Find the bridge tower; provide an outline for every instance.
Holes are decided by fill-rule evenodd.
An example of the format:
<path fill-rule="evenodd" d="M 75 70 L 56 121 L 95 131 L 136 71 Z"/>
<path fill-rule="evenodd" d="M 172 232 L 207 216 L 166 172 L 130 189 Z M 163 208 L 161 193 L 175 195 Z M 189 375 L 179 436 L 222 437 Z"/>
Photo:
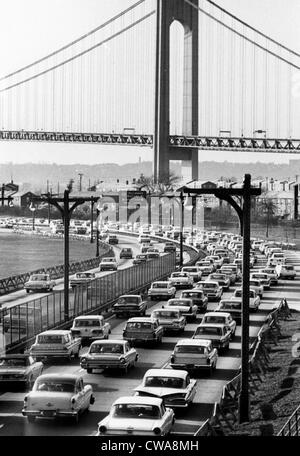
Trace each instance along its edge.
<path fill-rule="evenodd" d="M 182 0 L 157 0 L 157 34 L 156 59 L 155 104 L 154 160 L 154 174 L 156 181 L 169 173 L 169 161 L 174 160 L 182 160 L 191 162 L 192 172 L 192 179 L 198 179 L 198 149 L 180 148 L 176 149 L 169 146 L 170 106 L 170 26 L 175 19 L 182 24 L 184 29 L 184 51 L 183 100 L 183 125 L 182 134 L 187 135 L 198 135 L 198 129 L 198 11 Z M 198 0 L 191 0 L 195 4 L 198 8 Z"/>

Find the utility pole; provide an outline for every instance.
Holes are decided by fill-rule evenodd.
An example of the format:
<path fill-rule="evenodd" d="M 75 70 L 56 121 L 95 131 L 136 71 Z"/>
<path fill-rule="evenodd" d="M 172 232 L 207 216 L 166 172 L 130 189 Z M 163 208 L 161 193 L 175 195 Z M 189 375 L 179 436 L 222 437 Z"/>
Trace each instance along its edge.
<path fill-rule="evenodd" d="M 79 192 L 83 191 L 82 190 L 82 179 L 83 173 L 78 173 L 79 179 Z"/>

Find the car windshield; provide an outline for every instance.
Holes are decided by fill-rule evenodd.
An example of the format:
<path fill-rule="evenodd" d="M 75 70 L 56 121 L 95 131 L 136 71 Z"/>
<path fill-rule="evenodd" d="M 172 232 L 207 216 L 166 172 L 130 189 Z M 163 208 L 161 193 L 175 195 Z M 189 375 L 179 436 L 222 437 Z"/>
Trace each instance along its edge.
<path fill-rule="evenodd" d="M 35 275 L 31 276 L 29 280 L 32 281 L 46 281 L 48 280 L 48 276 L 46 275 Z"/>
<path fill-rule="evenodd" d="M 225 303 L 221 303 L 220 306 L 221 309 L 233 309 L 231 310 L 237 309 L 241 309 L 241 302 L 223 302 Z"/>
<path fill-rule="evenodd" d="M 146 259 L 146 256 L 144 255 L 138 255 L 137 254 L 136 259 Z"/>
<path fill-rule="evenodd" d="M 183 272 L 186 272 L 191 273 L 189 272 L 193 273 L 197 273 L 197 268 L 185 268 Z"/>
<path fill-rule="evenodd" d="M 25 358 L 0 358 L 0 367 L 22 367 L 27 366 L 28 362 L 29 361 Z"/>
<path fill-rule="evenodd" d="M 110 344 L 104 344 L 99 343 L 92 345 L 90 348 L 89 353 L 112 354 L 110 353 L 123 354 L 124 351 L 123 346 L 122 344 L 118 344 L 114 343 Z"/>
<path fill-rule="evenodd" d="M 166 377 L 150 376 L 145 379 L 145 386 L 148 387 L 152 387 L 173 388 L 183 388 L 184 384 L 184 379 L 180 378 L 172 377 Z"/>
<path fill-rule="evenodd" d="M 154 405 L 142 404 L 118 404 L 114 406 L 113 417 L 120 418 L 143 419 L 153 419 L 153 418 L 157 419 L 161 418 L 160 411 L 159 407 Z"/>
<path fill-rule="evenodd" d="M 294 267 L 292 266 L 285 266 L 285 269 L 288 270 L 294 270 Z"/>
<path fill-rule="evenodd" d="M 224 324 L 226 319 L 225 318 L 225 317 L 214 315 L 212 316 L 205 316 L 203 321 L 206 323 L 211 323 Z"/>
<path fill-rule="evenodd" d="M 193 299 L 197 298 L 201 298 L 203 297 L 203 293 L 201 291 L 197 292 L 193 292 L 185 291 L 187 292 L 182 292 L 182 297 L 185 298 L 189 298 Z"/>
<path fill-rule="evenodd" d="M 258 281 L 252 280 L 254 281 L 250 280 L 249 283 L 251 285 L 259 287 L 260 286 L 260 282 Z"/>
<path fill-rule="evenodd" d="M 105 258 L 101 261 L 106 262 L 113 262 L 116 260 L 113 258 Z"/>
<path fill-rule="evenodd" d="M 200 326 L 196 329 L 195 334 L 196 335 L 222 335 L 222 328 L 218 327 L 212 327 Z"/>
<path fill-rule="evenodd" d="M 61 344 L 62 342 L 62 336 L 60 335 L 39 335 L 38 338 L 38 343 L 43 344 Z"/>
<path fill-rule="evenodd" d="M 171 319 L 171 318 L 175 319 L 179 318 L 180 315 L 179 312 L 171 311 L 154 311 L 153 314 L 154 317 L 160 319 Z"/>
<path fill-rule="evenodd" d="M 191 353 L 200 354 L 204 354 L 204 348 L 203 346 L 193 345 L 182 345 L 175 347 L 175 352 L 178 353 Z"/>
<path fill-rule="evenodd" d="M 174 300 L 172 300 L 168 302 L 168 306 L 188 306 L 190 305 L 189 301 L 182 300 L 178 299 Z"/>
<path fill-rule="evenodd" d="M 73 393 L 75 389 L 75 384 L 74 382 L 58 380 L 48 380 L 40 379 L 39 381 L 38 379 L 34 389 L 36 391 L 58 392 L 60 392 Z"/>
<path fill-rule="evenodd" d="M 139 302 L 139 297 L 129 296 L 125 297 L 120 297 L 118 300 L 118 304 L 138 304 Z"/>
<path fill-rule="evenodd" d="M 75 321 L 75 327 L 95 327 L 100 326 L 100 321 L 96 319 L 80 319 Z"/>
<path fill-rule="evenodd" d="M 92 274 L 88 273 L 77 273 L 76 276 L 76 278 L 91 278 L 92 276 Z"/>
<path fill-rule="evenodd" d="M 162 283 L 156 282 L 158 283 L 153 283 L 152 286 L 152 288 L 166 288 L 168 287 L 168 283 Z"/>
<path fill-rule="evenodd" d="M 173 278 L 186 277 L 187 275 L 188 274 L 183 272 L 181 273 L 172 273 L 171 277 Z"/>
<path fill-rule="evenodd" d="M 152 323 L 146 322 L 128 322 L 126 328 L 126 330 L 147 329 L 152 329 Z"/>
<path fill-rule="evenodd" d="M 208 283 L 205 283 L 201 284 L 202 288 L 206 289 L 217 288 L 217 285 L 216 284 Z"/>
<path fill-rule="evenodd" d="M 221 274 L 216 274 L 211 277 L 211 278 L 215 280 L 225 280 L 226 278 L 226 276 Z"/>

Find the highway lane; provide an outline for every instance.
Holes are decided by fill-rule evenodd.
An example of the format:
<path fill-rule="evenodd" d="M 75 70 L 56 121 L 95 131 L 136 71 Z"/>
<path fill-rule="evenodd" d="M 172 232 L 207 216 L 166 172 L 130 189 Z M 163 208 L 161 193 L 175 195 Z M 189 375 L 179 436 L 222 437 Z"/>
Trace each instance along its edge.
<path fill-rule="evenodd" d="M 96 401 L 89 413 L 84 415 L 78 425 L 62 420 L 58 422 L 45 420 L 38 420 L 33 424 L 29 424 L 21 414 L 23 400 L 25 393 L 21 391 L 1 392 L 0 397 L 0 435 L 95 435 L 97 428 L 97 422 L 107 414 L 113 401 L 122 395 L 132 395 L 134 388 L 139 385 L 146 370 L 153 367 L 169 367 L 170 355 L 179 336 L 164 336 L 162 344 L 158 347 L 136 347 L 141 357 L 135 369 L 130 370 L 127 375 L 113 371 L 102 373 L 87 374 L 85 370 L 81 370 L 79 363 L 75 360 L 67 364 L 58 362 L 54 365 L 46 365 L 44 372 L 58 372 L 79 373 L 83 374 L 84 381 L 92 385 L 95 393 Z M 241 329 L 238 325 L 235 338 L 231 343 L 228 351 L 220 354 L 216 370 L 212 376 L 203 372 L 197 376 L 197 392 L 194 402 L 188 410 L 177 413 L 177 418 L 173 433 L 184 434 L 182 433 L 193 434 L 202 422 L 211 415 L 214 402 L 219 400 L 223 387 L 235 374 L 241 363 L 240 354 L 240 343 Z M 299 299 L 300 278 L 299 274 L 295 281 L 280 281 L 279 286 L 272 286 L 270 291 L 265 291 L 261 306 L 258 312 L 250 315 L 250 341 L 256 336 L 266 316 L 279 302 L 282 297 L 286 297 L 288 301 Z M 113 328 L 111 338 L 122 337 L 122 331 L 126 320 L 113 318 L 110 322 Z M 179 337 L 191 337 L 196 327 L 197 323 L 188 323 L 184 334 Z M 300 274 L 300 254 L 288 253 Z M 164 302 L 154 302 L 148 310 L 148 314 L 153 309 L 159 307 Z M 218 304 L 213 302 L 208 305 L 208 310 L 213 310 Z M 225 293 L 224 297 L 230 296 L 233 289 Z M 295 306 L 299 306 L 299 302 L 293 301 Z M 82 354 L 86 351 L 87 347 L 82 348 Z M 198 323 L 202 317 L 198 315 Z"/>

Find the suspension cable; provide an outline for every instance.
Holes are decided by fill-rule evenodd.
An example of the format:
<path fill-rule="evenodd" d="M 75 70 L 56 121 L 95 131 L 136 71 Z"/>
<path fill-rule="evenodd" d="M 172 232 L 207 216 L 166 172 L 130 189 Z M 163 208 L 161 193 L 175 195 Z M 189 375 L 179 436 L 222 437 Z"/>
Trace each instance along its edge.
<path fill-rule="evenodd" d="M 243 25 L 253 31 L 272 42 L 280 47 L 285 50 L 298 57 L 300 57 L 300 54 L 293 50 L 283 45 L 274 39 L 255 28 L 242 20 L 236 16 L 220 6 L 211 0 L 206 0 L 207 2 L 211 4 L 218 9 Z"/>
<path fill-rule="evenodd" d="M 274 52 L 261 45 L 255 41 L 252 40 L 245 35 L 239 32 L 221 21 L 215 17 L 198 6 L 194 4 L 189 0 L 184 0 L 184 2 L 188 4 L 194 8 L 200 11 L 204 14 L 209 17 L 216 22 L 222 25 L 226 28 L 252 44 L 280 60 L 299 70 L 300 70 L 300 66 L 299 66 L 280 56 Z"/>
<path fill-rule="evenodd" d="M 28 65 L 0 78 L 0 81 L 4 80 L 19 73 L 28 69 L 35 65 L 44 61 L 49 58 L 54 56 L 66 49 L 70 47 L 100 30 L 124 15 L 128 12 L 137 7 L 137 6 L 142 3 L 146 0 L 140 0 L 120 13 L 99 26 L 87 33 L 81 36 L 75 40 L 67 44 L 55 51 L 47 55 L 42 58 L 35 61 Z"/>
<path fill-rule="evenodd" d="M 30 81 L 34 79 L 58 68 L 84 55 L 98 47 L 110 41 L 116 37 L 127 31 L 143 21 L 154 14 L 155 14 L 155 10 L 143 17 L 139 19 L 122 30 L 119 31 L 100 42 L 89 48 L 60 63 L 38 73 L 19 82 L 6 87 L 0 90 L 0 93 L 8 90 Z"/>

